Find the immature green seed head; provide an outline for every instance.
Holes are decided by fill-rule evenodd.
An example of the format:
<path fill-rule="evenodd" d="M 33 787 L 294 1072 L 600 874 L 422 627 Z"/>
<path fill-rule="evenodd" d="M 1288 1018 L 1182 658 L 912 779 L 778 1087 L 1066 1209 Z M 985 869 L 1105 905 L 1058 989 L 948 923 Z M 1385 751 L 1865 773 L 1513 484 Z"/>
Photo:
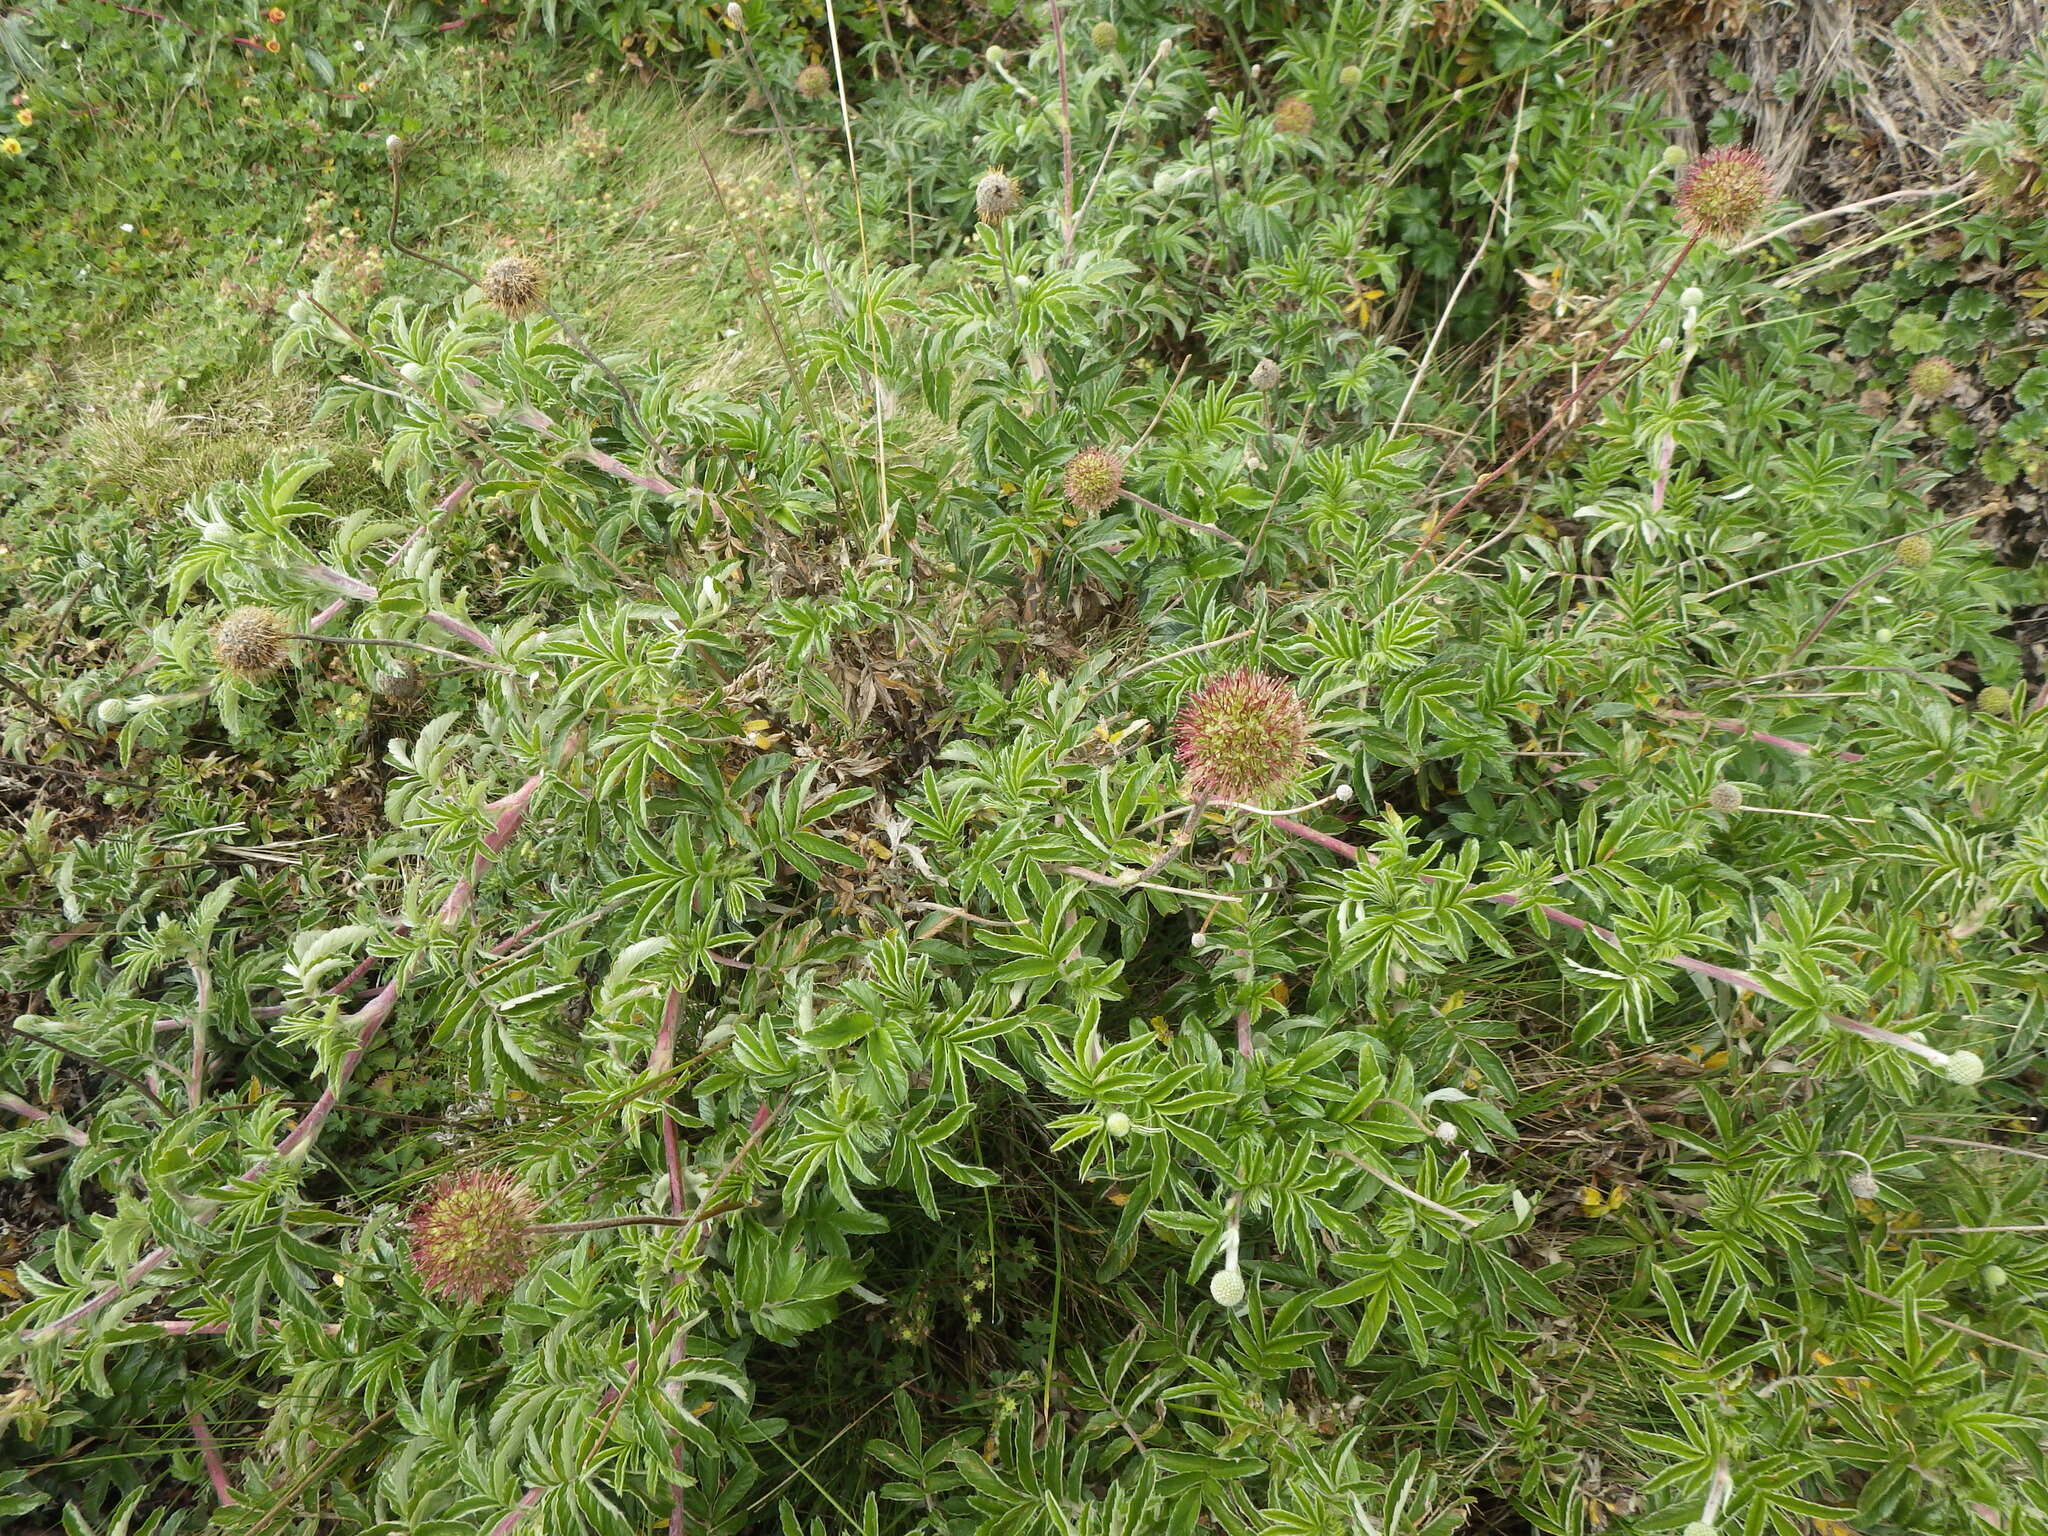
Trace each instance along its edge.
<path fill-rule="evenodd" d="M 1362 82 L 1362 69 L 1356 64 L 1344 66 L 1339 72 L 1338 79 L 1339 85 L 1346 89 L 1356 88 Z"/>
<path fill-rule="evenodd" d="M 1973 1052 L 1965 1050 L 1949 1053 L 1945 1064 L 1941 1070 L 1946 1080 L 1957 1086 L 1972 1087 L 1982 1080 L 1986 1069 L 1982 1058 Z"/>
<path fill-rule="evenodd" d="M 1114 22 L 1105 19 L 1096 21 L 1090 28 L 1090 41 L 1094 48 L 1102 52 L 1114 51 L 1118 47 L 1120 40 L 1119 30 Z"/>
<path fill-rule="evenodd" d="M 1273 128 L 1280 134 L 1291 136 L 1305 135 L 1312 131 L 1315 121 L 1315 113 L 1311 104 L 1301 97 L 1288 97 L 1278 103 L 1272 115 Z"/>
<path fill-rule="evenodd" d="M 1757 229 L 1775 198 L 1774 180 L 1764 160 L 1748 148 L 1731 147 L 1713 150 L 1692 162 L 1681 175 L 1676 201 L 1679 220 L 1688 233 L 1726 245 L 1734 244 Z"/>
<path fill-rule="evenodd" d="M 1686 150 L 1681 145 L 1673 144 L 1667 146 L 1662 155 L 1662 164 L 1668 168 L 1675 169 L 1685 163 L 1688 158 Z"/>
<path fill-rule="evenodd" d="M 1016 209 L 1020 202 L 1021 192 L 1017 181 L 999 169 L 993 169 L 981 178 L 976 189 L 976 210 L 981 221 L 991 224 L 999 224 Z"/>
<path fill-rule="evenodd" d="M 212 641 L 216 660 L 223 671 L 239 679 L 256 680 L 274 673 L 286 660 L 289 631 L 282 617 L 274 610 L 262 606 L 246 605 L 232 610 L 212 630 Z"/>
<path fill-rule="evenodd" d="M 1715 1522 L 1707 1520 L 1700 1520 L 1689 1523 L 1684 1529 L 1683 1536 L 1718 1536 L 1718 1528 Z"/>
<path fill-rule="evenodd" d="M 1708 805 L 1714 811 L 1721 814 L 1732 814 L 1741 810 L 1744 803 L 1743 791 L 1739 785 L 1726 781 L 1713 784 L 1708 795 Z"/>
<path fill-rule="evenodd" d="M 544 301 L 546 292 L 546 274 L 539 264 L 523 256 L 514 255 L 501 258 L 487 267 L 478 285 L 487 302 L 511 319 L 522 319 L 538 311 Z"/>
<path fill-rule="evenodd" d="M 795 81 L 795 89 L 800 96 L 807 100 L 819 100 L 826 96 L 831 88 L 831 73 L 820 63 L 812 62 L 799 71 Z"/>
<path fill-rule="evenodd" d="M 1910 368 L 1907 375 L 1907 383 L 1913 394 L 1925 400 L 1937 400 L 1952 394 L 1961 377 L 1954 365 L 1945 357 L 1931 356 L 1922 359 Z"/>
<path fill-rule="evenodd" d="M 1986 1289 L 1995 1290 L 2003 1288 L 2009 1281 L 2009 1274 L 2002 1266 L 1995 1264 L 1987 1264 L 1979 1272 L 1979 1277 Z"/>
<path fill-rule="evenodd" d="M 430 1292 L 466 1302 L 483 1302 L 509 1293 L 531 1265 L 538 1243 L 533 1217 L 537 1202 L 511 1174 L 498 1170 L 477 1170 L 441 1178 L 409 1218 L 412 1262 Z"/>
<path fill-rule="evenodd" d="M 992 44 L 985 50 L 984 57 L 986 62 L 991 66 L 997 68 L 1003 67 L 1007 58 L 1007 51 L 999 45 Z"/>
<path fill-rule="evenodd" d="M 1924 569 L 1929 565 L 1933 557 L 1933 546 L 1924 535 L 1914 534 L 1901 539 L 1894 548 L 1894 558 L 1897 564 L 1907 570 L 1916 571 Z"/>
<path fill-rule="evenodd" d="M 1103 1128 L 1111 1138 L 1121 1139 L 1130 1135 L 1132 1128 L 1132 1121 L 1127 1113 L 1120 1111 L 1113 1111 L 1104 1117 Z"/>
<path fill-rule="evenodd" d="M 1105 511 L 1122 497 L 1124 464 L 1120 455 L 1108 449 L 1092 447 L 1083 449 L 1069 460 L 1064 473 L 1063 486 L 1066 499 L 1079 512 L 1092 515 Z"/>
<path fill-rule="evenodd" d="M 1308 768 L 1311 733 L 1309 715 L 1293 685 L 1273 676 L 1241 670 L 1211 680 L 1184 705 L 1175 723 L 1175 739 L 1186 793 L 1193 798 L 1245 802 L 1273 798 L 1294 785 Z"/>
<path fill-rule="evenodd" d="M 2010 690 L 2000 685 L 1990 685 L 1980 690 L 1976 699 L 1977 708 L 1984 713 L 2003 715 L 2010 711 L 2013 696 Z"/>
<path fill-rule="evenodd" d="M 1240 1270 L 1234 1266 L 1218 1270 L 1212 1274 L 1209 1284 L 1210 1295 L 1218 1306 L 1231 1310 L 1243 1303 L 1246 1295 L 1246 1286 Z"/>

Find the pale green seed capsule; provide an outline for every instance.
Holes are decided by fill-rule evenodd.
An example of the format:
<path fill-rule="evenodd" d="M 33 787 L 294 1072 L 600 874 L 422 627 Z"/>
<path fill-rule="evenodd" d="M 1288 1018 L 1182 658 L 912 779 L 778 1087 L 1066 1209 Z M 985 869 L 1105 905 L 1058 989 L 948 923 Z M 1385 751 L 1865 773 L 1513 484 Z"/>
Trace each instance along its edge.
<path fill-rule="evenodd" d="M 1246 1286 L 1239 1268 L 1232 1267 L 1218 1270 L 1212 1275 L 1209 1286 L 1211 1296 L 1216 1304 L 1227 1309 L 1234 1308 L 1243 1303 L 1246 1295 Z"/>
<path fill-rule="evenodd" d="M 1983 1079 L 1986 1070 L 1984 1061 L 1976 1053 L 1965 1050 L 1950 1053 L 1942 1070 L 1943 1074 L 1950 1083 L 1963 1087 L 1971 1087 Z"/>

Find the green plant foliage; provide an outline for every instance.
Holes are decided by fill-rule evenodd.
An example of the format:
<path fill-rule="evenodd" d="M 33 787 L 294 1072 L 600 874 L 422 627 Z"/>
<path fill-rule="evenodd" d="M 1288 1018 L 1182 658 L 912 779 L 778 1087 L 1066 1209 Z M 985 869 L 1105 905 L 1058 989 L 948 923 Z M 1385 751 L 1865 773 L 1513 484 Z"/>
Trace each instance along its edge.
<path fill-rule="evenodd" d="M 2011 385 L 2012 423 L 2048 409 L 2011 295 L 1963 276 L 1957 242 L 2034 239 L 2015 137 L 2039 126 L 2040 68 L 1909 235 L 1695 242 L 1673 221 L 1666 125 L 1610 65 L 1614 20 L 1517 0 L 1471 7 L 1116 12 L 1010 11 L 927 17 L 585 4 L 470 17 L 397 12 L 357 77 L 333 42 L 374 21 L 342 7 L 278 52 L 198 53 L 249 15 L 32 12 L 21 87 L 53 117 L 195 79 L 255 79 L 346 147 L 271 151 L 332 189 L 379 271 L 304 270 L 186 376 L 226 390 L 256 362 L 312 403 L 266 451 L 155 500 L 137 470 L 70 519 L 69 424 L 32 411 L 6 517 L 0 969 L 9 1313 L 0 1327 L 0 1515 L 75 1532 L 1107 1536 L 1663 1532 L 1784 1536 L 2048 1530 L 2038 1083 L 2048 871 L 2048 726 L 2011 617 L 2039 591 L 1936 500 L 1984 461 L 1953 401 L 1902 409 L 1905 369 L 1934 354 Z M 596 229 L 540 254 L 555 306 L 511 319 L 466 282 L 497 249 L 452 211 L 503 172 L 416 150 L 414 123 L 498 122 L 526 80 L 554 80 L 577 126 L 674 156 L 724 266 L 667 277 L 604 199 L 636 176 L 636 151 L 576 163 Z M 32 288 L 116 212 L 55 198 L 52 178 L 160 174 L 89 125 L 0 170 L 11 282 Z M 156 305 L 202 326 L 197 284 L 238 257 L 217 222 L 192 225 L 171 291 L 109 244 L 100 289 L 18 323 L 38 347 Z M 703 72 L 718 120 L 768 151 L 683 157 L 587 70 L 617 55 Z M 1180 713 L 1234 672 L 1228 775 Z M 853 69 L 848 99 L 796 89 L 816 58 Z M 1878 351 L 1902 405 L 1858 408 Z M 576 300 L 635 291 L 599 333 Z M 975 196 L 992 169 L 1016 178 L 1014 209 Z M 225 130 L 173 113 L 185 156 Z M 47 63 L 89 37 L 100 71 Z"/>

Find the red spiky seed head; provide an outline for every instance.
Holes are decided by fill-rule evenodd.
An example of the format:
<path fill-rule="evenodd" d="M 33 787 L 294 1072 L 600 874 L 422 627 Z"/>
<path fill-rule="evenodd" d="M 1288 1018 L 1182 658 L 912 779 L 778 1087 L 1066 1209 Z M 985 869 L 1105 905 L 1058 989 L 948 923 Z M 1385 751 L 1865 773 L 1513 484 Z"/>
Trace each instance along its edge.
<path fill-rule="evenodd" d="M 831 88 L 830 72 L 821 64 L 814 62 L 804 67 L 796 76 L 795 89 L 800 96 L 807 100 L 818 100 L 823 98 Z"/>
<path fill-rule="evenodd" d="M 546 274 L 539 264 L 523 256 L 513 255 L 501 258 L 490 265 L 483 274 L 479 286 L 486 301 L 513 320 L 522 319 L 536 312 L 544 302 L 546 290 Z"/>
<path fill-rule="evenodd" d="M 1280 134 L 1292 136 L 1306 135 L 1313 129 L 1315 121 L 1315 111 L 1309 102 L 1299 97 L 1287 97 L 1277 104 L 1272 115 L 1273 128 Z"/>
<path fill-rule="evenodd" d="M 1091 515 L 1102 512 L 1115 503 L 1122 495 L 1124 466 L 1122 458 L 1112 450 L 1090 447 L 1077 452 L 1066 466 L 1063 483 L 1065 497 L 1077 511 Z"/>
<path fill-rule="evenodd" d="M 1947 358 L 1934 356 L 1921 359 L 1908 371 L 1907 381 L 1912 393 L 1926 400 L 1941 399 L 1950 394 L 1959 382 L 1959 372 Z"/>
<path fill-rule="evenodd" d="M 501 1170 L 483 1169 L 446 1176 L 437 1182 L 409 1217 L 412 1262 L 429 1292 L 472 1304 L 508 1295 L 530 1266 L 538 1245 L 533 1218 L 537 1202 L 514 1176 Z"/>
<path fill-rule="evenodd" d="M 1271 798 L 1293 786 L 1308 768 L 1311 731 L 1308 713 L 1294 687 L 1283 679 L 1242 669 L 1210 680 L 1184 705 L 1175 723 L 1175 737 L 1185 791 L 1193 798 L 1249 803 Z"/>
<path fill-rule="evenodd" d="M 1774 179 L 1763 157 L 1744 147 L 1723 147 L 1696 158 L 1681 174 L 1675 201 L 1680 222 L 1689 234 L 1730 245 L 1756 230 L 1776 197 Z"/>
<path fill-rule="evenodd" d="M 1021 192 L 1017 181 L 999 169 L 993 169 L 981 178 L 976 189 L 976 205 L 978 217 L 985 223 L 998 224 L 1013 212 L 1020 202 Z"/>
<path fill-rule="evenodd" d="M 262 606 L 246 605 L 232 610 L 214 627 L 211 638 L 216 659 L 222 670 L 237 678 L 252 681 L 268 676 L 279 668 L 286 658 L 289 631 L 282 617 L 274 610 Z"/>

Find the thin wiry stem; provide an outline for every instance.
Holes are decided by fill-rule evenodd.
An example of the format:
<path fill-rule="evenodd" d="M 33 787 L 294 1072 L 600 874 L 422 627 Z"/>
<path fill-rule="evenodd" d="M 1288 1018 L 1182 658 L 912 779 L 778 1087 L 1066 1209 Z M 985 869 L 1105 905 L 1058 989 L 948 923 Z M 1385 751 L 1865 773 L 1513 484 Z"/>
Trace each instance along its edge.
<path fill-rule="evenodd" d="M 1154 70 L 1172 51 L 1173 41 L 1171 37 L 1162 39 L 1144 68 L 1128 88 L 1097 168 L 1073 220 L 1076 232 L 1083 223 L 1108 166 L 1109 162 L 1136 96 Z"/>
<path fill-rule="evenodd" d="M 89 1069 L 112 1077 L 141 1094 L 158 1113 L 168 1118 L 171 1112 L 167 1104 L 141 1080 L 97 1058 L 68 1046 L 23 1029 L 10 1022 L 0 1020 L 0 1031 L 67 1056 Z"/>
<path fill-rule="evenodd" d="M 1500 464 L 1480 477 L 1449 510 L 1432 520 L 1419 543 L 1403 563 L 1404 572 L 1473 501 L 1568 419 L 1573 410 L 1586 398 L 1645 320 L 1653 313 L 1662 294 L 1700 239 L 1696 234 L 1687 238 L 1660 277 L 1639 313 L 1619 335 L 1577 388 L 1554 410 L 1548 420 Z M 1587 403 L 1594 403 L 1600 396 L 1593 396 Z"/>
<path fill-rule="evenodd" d="M 1468 1228 L 1477 1228 L 1481 1223 L 1471 1216 L 1441 1204 L 1408 1187 L 1365 1160 L 1340 1147 L 1338 1154 L 1389 1188 L 1421 1206 L 1460 1223 Z"/>
<path fill-rule="evenodd" d="M 1461 296 L 1489 249 L 1496 225 L 1501 220 L 1503 205 L 1512 206 L 1515 182 L 1519 166 L 1518 143 L 1523 124 L 1523 111 L 1527 90 L 1526 78 L 1521 85 L 1506 163 L 1507 169 L 1500 199 L 1490 199 L 1488 220 L 1480 239 L 1444 307 L 1387 432 L 1389 438 L 1398 435 L 1413 401 L 1430 369 L 1438 347 Z"/>
<path fill-rule="evenodd" d="M 1131 490 L 1124 489 L 1122 495 L 1177 525 L 1221 539 L 1248 553 L 1250 548 L 1243 540 L 1216 525 L 1195 520 L 1174 512 Z"/>
<path fill-rule="evenodd" d="M 295 633 L 290 638 L 314 643 L 345 646 L 352 645 L 409 649 L 436 656 L 465 667 L 517 678 L 522 676 L 516 669 L 494 662 L 480 660 L 424 643 L 389 637 L 331 636 L 309 633 Z"/>
<path fill-rule="evenodd" d="M 1661 963 L 1719 982 L 1737 992 L 1776 1002 L 1782 1001 L 1763 980 L 1748 972 L 1680 954 L 1665 957 Z M 1947 1054 L 1904 1035 L 1837 1014 L 1822 1015 L 1831 1025 L 1876 1043 L 1920 1057 L 1936 1068 L 1947 1064 Z M 1273 826 L 1355 862 L 1376 863 L 1374 855 L 1333 836 L 1280 816 L 1270 821 Z M 1536 912 L 1554 924 L 1590 934 L 1618 947 L 1623 943 L 1615 931 L 1543 903 L 1534 903 Z M 1511 907 L 1525 906 L 1527 899 L 1511 892 L 1485 896 L 1490 903 Z M 1422 878 L 1433 883 L 1441 877 L 1424 874 Z"/>
<path fill-rule="evenodd" d="M 1984 1342 L 2008 1349 L 2048 1364 L 2048 1353 L 1979 1331 L 1922 1308 L 1917 1314 L 1922 1321 L 1930 1322 Z M 1908 1304 L 1819 1265 L 1814 1265 L 1816 1272 L 1869 1298 L 1903 1310 Z"/>
<path fill-rule="evenodd" d="M 1969 185 L 1966 179 L 1938 186 L 1904 189 L 1874 196 L 1802 216 L 1776 228 L 1765 231 L 1729 248 L 1727 254 L 1738 255 L 1771 242 L 1807 225 L 1902 200 L 1936 197 L 1964 190 Z"/>
<path fill-rule="evenodd" d="M 1828 626 L 1856 596 L 1873 583 L 1889 567 L 1879 564 L 1854 581 L 1835 601 L 1792 650 L 1789 659 L 1795 662 L 1817 641 Z"/>

